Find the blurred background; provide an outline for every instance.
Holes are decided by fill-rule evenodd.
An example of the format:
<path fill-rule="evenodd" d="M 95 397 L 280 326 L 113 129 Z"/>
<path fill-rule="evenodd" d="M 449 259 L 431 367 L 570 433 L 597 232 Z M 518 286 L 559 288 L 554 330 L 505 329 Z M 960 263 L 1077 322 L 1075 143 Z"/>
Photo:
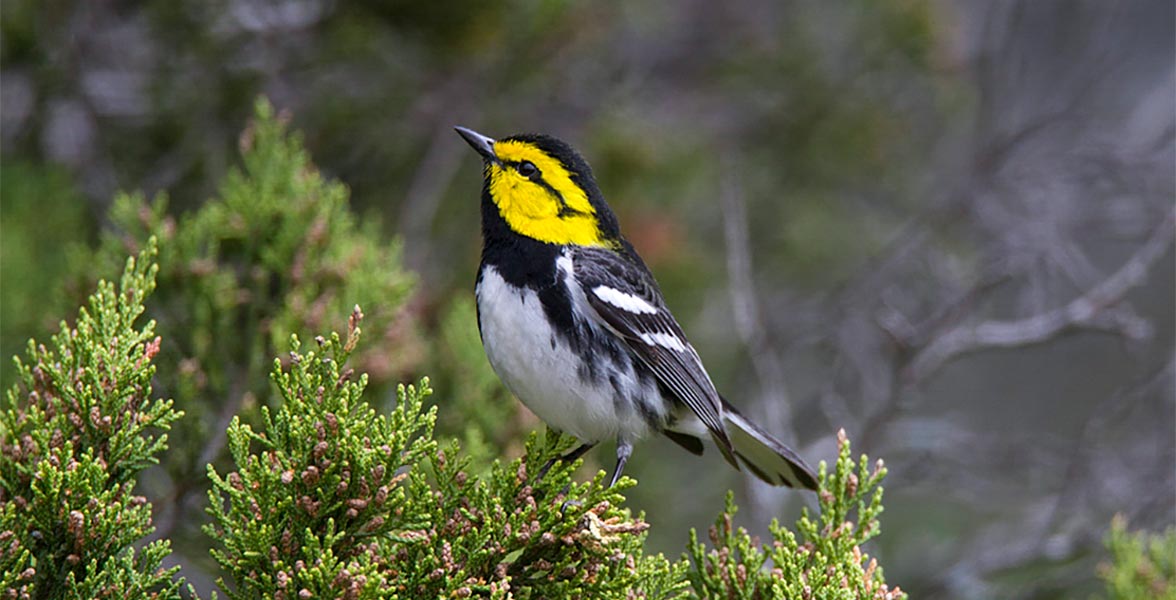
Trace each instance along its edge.
<path fill-rule="evenodd" d="M 6 0 L 0 7 L 0 184 L 3 282 L 0 291 L 3 373 L 30 336 L 45 338 L 76 301 L 58 289 L 110 222 L 108 210 L 117 191 L 167 192 L 175 216 L 200 209 L 239 158 L 238 140 L 259 94 L 287 113 L 319 169 L 351 189 L 350 206 L 364 223 L 403 243 L 403 259 L 418 281 L 398 326 L 415 349 L 372 378 L 394 382 L 431 374 L 447 431 L 488 416 L 469 397 L 485 372 L 469 302 L 479 254 L 480 162 L 451 128 L 460 124 L 494 136 L 541 131 L 569 140 L 588 158 L 625 231 L 657 275 L 670 304 L 726 396 L 814 463 L 835 457 L 835 431 L 844 427 L 857 450 L 889 464 L 883 532 L 873 547 L 893 584 L 924 598 L 1070 598 L 1090 595 L 1111 515 L 1122 512 L 1132 528 L 1154 530 L 1176 522 L 1173 205 L 1176 194 L 1176 5 L 1169 1 L 782 1 L 584 2 L 570 1 L 334 2 L 329 0 L 168 2 Z M 627 471 L 639 481 L 629 500 L 652 524 L 649 546 L 677 557 L 691 527 L 707 527 L 734 487 L 742 525 L 762 534 L 773 516 L 789 523 L 809 498 L 762 486 L 725 467 L 713 451 L 698 460 L 662 439 L 640 444 Z M 499 454 L 519 453 L 521 435 L 541 425 L 506 398 L 508 431 L 486 442 Z M 198 584 L 207 544 L 175 534 L 177 560 Z M 157 511 L 183 510 L 183 494 L 153 493 Z M 612 466 L 612 448 L 590 453 L 586 472 Z M 177 518 L 156 518 L 169 536 Z M 188 519 L 203 519 L 198 495 Z"/>

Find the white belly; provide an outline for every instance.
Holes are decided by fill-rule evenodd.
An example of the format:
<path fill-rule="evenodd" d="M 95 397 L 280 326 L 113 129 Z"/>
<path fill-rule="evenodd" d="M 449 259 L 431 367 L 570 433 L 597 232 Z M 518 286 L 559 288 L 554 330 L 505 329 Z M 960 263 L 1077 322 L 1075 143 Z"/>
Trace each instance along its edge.
<path fill-rule="evenodd" d="M 547 322 L 537 293 L 529 289 L 519 290 L 508 285 L 492 266 L 483 269 L 477 293 L 482 339 L 489 362 L 508 389 L 549 426 L 573 435 L 585 442 L 594 442 L 621 437 L 633 441 L 648 432 L 649 425 L 636 408 L 634 401 L 639 396 L 649 406 L 663 407 L 657 385 L 647 380 L 640 380 L 631 365 L 618 365 L 601 355 L 603 377 L 585 378 L 581 359 Z"/>

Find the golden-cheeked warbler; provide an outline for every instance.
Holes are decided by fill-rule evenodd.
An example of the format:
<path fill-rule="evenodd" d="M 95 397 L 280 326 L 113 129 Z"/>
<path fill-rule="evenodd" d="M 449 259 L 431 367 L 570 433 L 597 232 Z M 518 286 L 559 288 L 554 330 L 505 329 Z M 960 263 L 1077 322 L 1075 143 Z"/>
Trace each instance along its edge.
<path fill-rule="evenodd" d="M 455 130 L 482 156 L 484 181 L 481 201 L 483 249 L 476 287 L 479 332 L 490 364 L 509 390 L 549 426 L 577 437 L 582 444 L 562 458 L 573 461 L 602 440 L 616 439 L 617 463 L 610 482 L 615 485 L 637 440 L 652 432 L 659 432 L 698 456 L 704 449 L 702 438 L 710 438 L 733 468 L 742 464 L 767 483 L 816 490 L 816 475 L 796 453 L 740 414 L 719 395 L 700 359 L 666 305 L 653 276 L 629 242 L 621 235 L 616 216 L 606 203 L 585 160 L 566 143 L 546 135 L 523 134 L 496 140 L 459 126 Z"/>

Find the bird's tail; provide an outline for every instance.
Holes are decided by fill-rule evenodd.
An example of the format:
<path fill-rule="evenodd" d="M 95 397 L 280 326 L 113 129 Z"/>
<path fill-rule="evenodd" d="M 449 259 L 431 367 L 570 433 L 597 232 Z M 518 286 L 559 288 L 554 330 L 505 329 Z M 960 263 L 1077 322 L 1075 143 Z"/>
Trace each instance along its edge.
<path fill-rule="evenodd" d="M 808 489 L 816 491 L 818 487 L 817 478 L 812 469 L 791 449 L 741 415 L 728 405 L 723 414 L 728 436 L 734 452 L 745 466 L 762 480 L 773 485 Z"/>

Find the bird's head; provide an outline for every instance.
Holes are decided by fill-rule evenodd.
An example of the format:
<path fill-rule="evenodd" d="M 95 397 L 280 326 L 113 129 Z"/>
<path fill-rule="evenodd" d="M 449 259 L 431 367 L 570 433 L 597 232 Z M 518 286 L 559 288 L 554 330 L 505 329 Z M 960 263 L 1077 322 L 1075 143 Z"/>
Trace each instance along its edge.
<path fill-rule="evenodd" d="M 615 247 L 619 242 L 620 236 L 615 217 L 603 199 L 587 162 L 568 144 L 553 137 L 535 134 L 520 134 L 496 140 L 462 127 L 455 127 L 456 131 L 482 156 L 484 163 L 484 195 L 494 206 L 509 228 L 519 234 L 546 243 Z"/>

